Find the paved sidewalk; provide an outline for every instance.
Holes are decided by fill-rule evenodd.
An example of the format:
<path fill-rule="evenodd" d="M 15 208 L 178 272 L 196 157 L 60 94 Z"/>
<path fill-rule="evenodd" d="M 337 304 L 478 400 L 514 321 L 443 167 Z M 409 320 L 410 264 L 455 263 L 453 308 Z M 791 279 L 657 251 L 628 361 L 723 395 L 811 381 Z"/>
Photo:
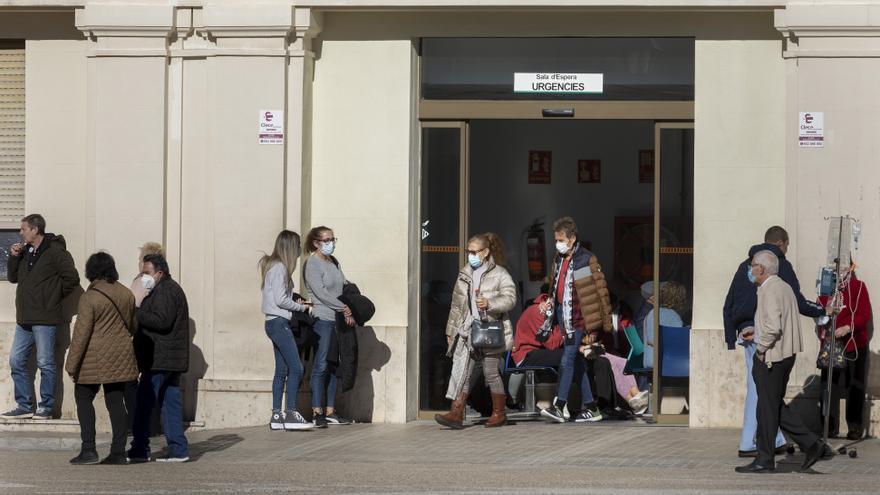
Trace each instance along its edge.
<path fill-rule="evenodd" d="M 77 453 L 69 447 L 76 437 L 51 441 L 44 436 L 31 433 L 5 433 L 0 444 L 0 493 L 353 493 L 666 493 L 670 494 L 821 493 L 877 493 L 880 489 L 880 440 L 867 440 L 857 443 L 858 458 L 839 457 L 817 464 L 811 473 L 797 473 L 803 454 L 779 458 L 780 473 L 771 475 L 740 475 L 732 469 L 746 461 L 736 458 L 738 431 L 642 426 L 614 423 L 556 425 L 539 422 L 524 422 L 494 430 L 478 426 L 454 432 L 425 421 L 403 425 L 350 425 L 306 432 L 270 432 L 267 427 L 214 431 L 200 431 L 189 434 L 194 462 L 170 465 L 157 463 L 125 466 L 71 466 L 66 462 Z M 99 449 L 103 456 L 108 449 L 105 436 Z M 155 454 L 162 446 L 156 438 Z"/>

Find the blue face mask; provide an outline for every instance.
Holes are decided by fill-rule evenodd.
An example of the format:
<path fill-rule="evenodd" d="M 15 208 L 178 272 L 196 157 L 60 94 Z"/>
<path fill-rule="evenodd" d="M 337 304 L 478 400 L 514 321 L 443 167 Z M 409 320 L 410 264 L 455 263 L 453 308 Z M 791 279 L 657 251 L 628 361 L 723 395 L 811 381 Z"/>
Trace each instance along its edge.
<path fill-rule="evenodd" d="M 331 241 L 330 242 L 326 242 L 321 244 L 321 253 L 326 256 L 328 256 L 332 255 L 335 249 L 335 243 Z"/>
<path fill-rule="evenodd" d="M 471 267 L 475 269 L 481 266 L 483 262 L 480 258 L 479 255 L 469 254 L 468 257 L 468 261 Z"/>
<path fill-rule="evenodd" d="M 750 283 L 755 284 L 756 282 L 756 278 L 754 274 L 753 275 L 751 266 L 747 266 L 747 276 Z"/>

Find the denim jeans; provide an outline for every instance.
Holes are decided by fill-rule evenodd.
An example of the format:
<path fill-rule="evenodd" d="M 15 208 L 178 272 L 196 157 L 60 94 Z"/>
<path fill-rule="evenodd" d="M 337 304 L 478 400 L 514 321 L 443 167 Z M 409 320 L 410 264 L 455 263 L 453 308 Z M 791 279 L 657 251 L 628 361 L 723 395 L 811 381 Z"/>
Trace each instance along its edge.
<path fill-rule="evenodd" d="M 138 386 L 133 425 L 133 437 L 131 447 L 131 454 L 147 456 L 150 452 L 149 442 L 151 413 L 154 407 L 160 407 L 162 426 L 167 442 L 169 455 L 173 457 L 188 457 L 188 443 L 184 434 L 182 404 L 182 398 L 179 386 L 181 372 L 153 371 L 141 372 Z"/>
<path fill-rule="evenodd" d="M 584 359 L 578 355 L 578 349 L 584 336 L 584 330 L 575 330 L 573 337 L 573 342 L 564 346 L 563 353 L 559 368 L 559 377 L 557 395 L 557 399 L 561 401 L 567 401 L 570 387 L 576 379 L 580 385 L 582 400 L 582 404 L 589 404 L 594 402 L 590 382 L 586 370 Z"/>
<path fill-rule="evenodd" d="M 325 407 L 324 400 L 326 392 L 326 407 L 330 408 L 334 407 L 337 384 L 337 378 L 328 365 L 328 357 L 332 336 L 335 326 L 335 321 L 317 319 L 313 328 L 318 338 L 318 346 L 314 356 L 314 362 L 310 382 L 313 409 Z"/>
<path fill-rule="evenodd" d="M 55 349 L 56 326 L 40 325 L 16 325 L 15 333 L 10 356 L 10 366 L 14 389 L 15 402 L 21 407 L 33 411 L 35 401 L 33 387 L 33 379 L 30 375 L 28 368 L 28 362 L 32 348 L 36 345 L 36 362 L 41 374 L 39 407 L 52 410 L 54 406 L 54 391 L 56 378 Z"/>
<path fill-rule="evenodd" d="M 280 411 L 286 382 L 287 399 L 286 404 L 286 410 L 291 411 L 296 410 L 296 401 L 300 382 L 303 375 L 303 366 L 300 359 L 297 346 L 287 320 L 281 317 L 265 321 L 265 332 L 273 344 L 275 361 L 275 371 L 272 388 L 273 398 L 273 411 Z"/>
<path fill-rule="evenodd" d="M 741 341 L 737 342 L 744 348 L 746 362 L 747 392 L 744 405 L 743 424 L 740 443 L 739 450 L 744 451 L 751 451 L 756 450 L 757 418 L 757 391 L 755 382 L 752 374 L 753 362 L 757 345 L 752 341 Z M 780 428 L 777 433 L 775 441 L 777 448 L 787 444 Z"/>

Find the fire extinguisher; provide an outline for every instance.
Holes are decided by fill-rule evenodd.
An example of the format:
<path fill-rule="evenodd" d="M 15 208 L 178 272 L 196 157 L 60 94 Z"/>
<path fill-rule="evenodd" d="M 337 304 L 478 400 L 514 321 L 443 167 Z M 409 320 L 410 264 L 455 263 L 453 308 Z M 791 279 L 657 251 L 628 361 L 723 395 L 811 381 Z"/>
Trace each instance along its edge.
<path fill-rule="evenodd" d="M 545 265 L 546 257 L 543 224 L 536 222 L 529 227 L 526 240 L 527 256 L 527 262 L 530 281 L 542 281 L 546 273 L 546 269 Z"/>

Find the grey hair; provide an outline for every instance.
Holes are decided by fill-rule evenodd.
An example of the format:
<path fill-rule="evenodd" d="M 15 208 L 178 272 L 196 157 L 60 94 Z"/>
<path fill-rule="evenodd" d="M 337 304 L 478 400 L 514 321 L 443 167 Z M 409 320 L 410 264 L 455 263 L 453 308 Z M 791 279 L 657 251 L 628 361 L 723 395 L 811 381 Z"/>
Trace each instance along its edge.
<path fill-rule="evenodd" d="M 777 275 L 779 270 L 779 261 L 776 255 L 772 251 L 766 250 L 761 250 L 753 256 L 753 263 L 761 265 L 769 275 Z"/>

